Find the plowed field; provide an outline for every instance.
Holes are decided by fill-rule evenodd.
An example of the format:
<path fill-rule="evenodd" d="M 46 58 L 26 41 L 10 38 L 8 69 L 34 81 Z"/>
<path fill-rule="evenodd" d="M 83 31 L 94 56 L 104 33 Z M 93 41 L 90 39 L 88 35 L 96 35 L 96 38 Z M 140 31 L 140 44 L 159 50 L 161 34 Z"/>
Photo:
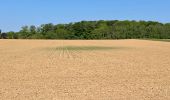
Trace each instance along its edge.
<path fill-rule="evenodd" d="M 145 40 L 88 40 L 90 41 L 82 40 L 11 40 L 0 40 L 0 100 L 170 100 L 170 42 L 149 41 Z"/>

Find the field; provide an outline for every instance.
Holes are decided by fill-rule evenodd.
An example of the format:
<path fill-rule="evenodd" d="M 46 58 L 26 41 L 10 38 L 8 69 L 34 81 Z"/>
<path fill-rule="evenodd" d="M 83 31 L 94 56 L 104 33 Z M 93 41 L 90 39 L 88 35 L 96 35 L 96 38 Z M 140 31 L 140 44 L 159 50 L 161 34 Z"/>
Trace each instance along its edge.
<path fill-rule="evenodd" d="M 170 100 L 170 42 L 153 41 L 145 40 L 95 40 L 91 41 L 79 40 L 32 40 L 0 40 L 0 100 Z"/>

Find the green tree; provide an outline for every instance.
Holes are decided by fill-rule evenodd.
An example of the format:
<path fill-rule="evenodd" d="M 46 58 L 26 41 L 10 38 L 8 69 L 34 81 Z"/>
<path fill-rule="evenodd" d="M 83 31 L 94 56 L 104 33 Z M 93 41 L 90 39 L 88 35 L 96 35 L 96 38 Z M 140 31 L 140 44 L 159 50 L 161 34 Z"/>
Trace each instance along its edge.
<path fill-rule="evenodd" d="M 15 32 L 11 32 L 13 31 L 7 33 L 8 40 L 9 39 L 16 39 L 17 38 Z"/>
<path fill-rule="evenodd" d="M 61 24 L 53 25 L 52 23 L 46 24 L 41 25 L 40 27 L 36 27 L 33 25 L 29 27 L 27 26 L 22 27 L 22 28 L 19 32 L 13 33 L 8 32 L 8 38 L 14 38 L 14 34 L 15 36 L 16 34 L 17 38 L 26 39 L 137 39 L 142 38 L 169 39 L 170 37 L 170 23 L 166 23 L 164 24 L 159 22 L 151 21 L 132 21 L 124 20 L 126 21 L 110 20 L 106 21 L 104 20 L 100 20 L 98 21 L 84 21 L 73 23 L 65 24 Z"/>
<path fill-rule="evenodd" d="M 29 31 L 29 27 L 27 26 L 23 26 L 19 33 L 18 34 L 19 38 L 24 39 L 28 39 L 31 35 Z"/>
<path fill-rule="evenodd" d="M 36 28 L 33 24 L 32 27 L 31 25 L 29 30 L 31 34 L 36 34 Z"/>

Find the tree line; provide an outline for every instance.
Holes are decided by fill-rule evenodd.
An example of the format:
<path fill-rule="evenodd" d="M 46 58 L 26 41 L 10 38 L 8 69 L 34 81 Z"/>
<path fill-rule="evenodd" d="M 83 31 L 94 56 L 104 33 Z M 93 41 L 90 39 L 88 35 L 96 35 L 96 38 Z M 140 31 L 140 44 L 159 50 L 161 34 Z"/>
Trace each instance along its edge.
<path fill-rule="evenodd" d="M 84 21 L 66 24 L 59 24 L 55 25 L 51 23 L 47 24 L 44 24 L 38 27 L 34 26 L 35 25 L 27 26 L 23 26 L 19 32 L 7 32 L 7 38 L 10 39 L 144 39 L 170 39 L 170 23 L 163 23 L 152 21 L 132 21 L 124 20 L 126 21 L 112 20 L 106 20 L 108 21 L 102 20 L 98 20 L 100 21 Z"/>

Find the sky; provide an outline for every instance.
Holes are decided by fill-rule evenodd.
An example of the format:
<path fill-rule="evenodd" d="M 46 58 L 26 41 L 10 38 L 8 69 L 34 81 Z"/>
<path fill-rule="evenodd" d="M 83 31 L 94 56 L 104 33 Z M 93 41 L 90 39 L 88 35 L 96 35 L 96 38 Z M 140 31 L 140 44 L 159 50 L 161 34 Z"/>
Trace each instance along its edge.
<path fill-rule="evenodd" d="M 170 0 L 0 0 L 0 28 L 3 32 L 12 31 L 19 31 L 23 25 L 34 25 L 38 26 L 42 24 L 51 23 L 57 24 L 75 22 L 85 20 L 144 20 L 148 21 L 148 20 L 161 22 L 166 23 L 170 22 Z"/>

